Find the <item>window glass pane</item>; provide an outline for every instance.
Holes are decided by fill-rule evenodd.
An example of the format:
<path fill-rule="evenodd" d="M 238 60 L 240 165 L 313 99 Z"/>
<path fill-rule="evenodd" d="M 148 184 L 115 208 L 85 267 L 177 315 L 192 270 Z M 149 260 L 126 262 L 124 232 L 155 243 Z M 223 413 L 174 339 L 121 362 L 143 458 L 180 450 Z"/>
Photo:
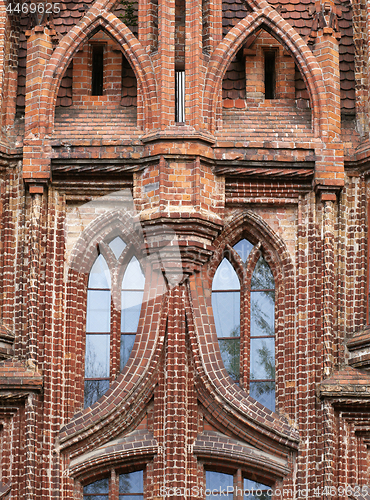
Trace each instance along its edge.
<path fill-rule="evenodd" d="M 94 482 L 88 485 L 84 486 L 83 491 L 84 495 L 87 494 L 96 494 L 100 493 L 108 495 L 109 491 L 109 480 L 110 479 L 106 478 Z"/>
<path fill-rule="evenodd" d="M 84 387 L 84 408 L 90 407 L 94 403 L 103 396 L 109 387 L 109 380 L 85 380 Z"/>
<path fill-rule="evenodd" d="M 83 500 L 108 500 L 109 496 L 108 494 L 106 495 L 102 494 L 86 495 L 84 493 Z"/>
<path fill-rule="evenodd" d="M 269 336 L 274 335 L 275 311 L 275 292 L 251 292 L 251 315 L 250 326 L 251 336 Z"/>
<path fill-rule="evenodd" d="M 270 410 L 275 411 L 275 382 L 271 382 L 263 381 L 256 382 L 250 381 L 250 396 L 254 398 L 264 406 Z"/>
<path fill-rule="evenodd" d="M 250 359 L 251 375 L 251 379 L 275 379 L 275 338 L 256 338 L 251 340 Z"/>
<path fill-rule="evenodd" d="M 122 494 L 135 493 L 139 493 L 143 494 L 143 470 L 138 471 L 126 474 L 121 474 L 119 477 L 119 493 Z M 136 495 L 132 498 L 138 498 Z M 127 496 L 124 497 L 127 499 Z"/>
<path fill-rule="evenodd" d="M 109 377 L 110 344 L 110 335 L 91 334 L 91 335 L 87 334 L 86 337 L 85 372 L 85 378 L 104 378 Z"/>
<path fill-rule="evenodd" d="M 125 365 L 126 365 L 130 355 L 134 344 L 135 339 L 135 335 L 121 335 L 120 357 L 120 371 L 122 371 Z"/>
<path fill-rule="evenodd" d="M 215 274 L 212 285 L 212 290 L 240 290 L 240 283 L 236 271 L 228 260 L 224 258 L 221 263 L 218 267 Z"/>
<path fill-rule="evenodd" d="M 101 288 L 110 289 L 111 284 L 110 273 L 106 262 L 102 255 L 99 255 L 95 261 L 93 265 L 89 275 L 88 288 Z"/>
<path fill-rule="evenodd" d="M 109 244 L 109 246 L 113 252 L 117 260 L 119 258 L 123 251 L 126 246 L 126 243 L 118 236 L 112 240 Z"/>
<path fill-rule="evenodd" d="M 272 494 L 268 495 L 268 490 L 271 494 L 271 487 L 248 479 L 244 479 L 244 500 L 271 500 Z"/>
<path fill-rule="evenodd" d="M 121 333 L 131 333 L 137 331 L 142 303 L 143 295 L 143 291 L 122 291 L 122 295 L 121 324 Z"/>
<path fill-rule="evenodd" d="M 265 260 L 261 256 L 258 261 L 252 276 L 251 285 L 252 289 L 274 289 L 275 287 L 274 279 L 270 268 Z"/>
<path fill-rule="evenodd" d="M 110 332 L 110 310 L 111 302 L 110 291 L 88 290 L 87 297 L 87 303 L 86 332 Z"/>
<path fill-rule="evenodd" d="M 122 290 L 144 290 L 145 278 L 140 265 L 137 259 L 133 257 L 128 265 L 122 281 Z"/>
<path fill-rule="evenodd" d="M 233 476 L 229 474 L 211 471 L 206 471 L 206 489 L 211 491 L 212 493 L 214 492 L 215 494 L 211 494 L 206 496 L 206 500 L 219 500 L 223 499 L 232 500 L 233 498 Z"/>
<path fill-rule="evenodd" d="M 219 339 L 219 344 L 221 355 L 225 368 L 231 377 L 234 381 L 238 382 L 240 378 L 240 339 Z"/>
<path fill-rule="evenodd" d="M 214 292 L 212 295 L 212 305 L 215 322 L 216 330 L 218 337 L 240 336 L 240 292 Z"/>
<path fill-rule="evenodd" d="M 241 240 L 233 247 L 239 255 L 243 262 L 245 263 L 254 245 L 244 238 L 243 240 Z"/>
<path fill-rule="evenodd" d="M 143 495 L 133 494 L 120 494 L 119 496 L 119 500 L 143 500 L 144 498 L 144 496 Z"/>

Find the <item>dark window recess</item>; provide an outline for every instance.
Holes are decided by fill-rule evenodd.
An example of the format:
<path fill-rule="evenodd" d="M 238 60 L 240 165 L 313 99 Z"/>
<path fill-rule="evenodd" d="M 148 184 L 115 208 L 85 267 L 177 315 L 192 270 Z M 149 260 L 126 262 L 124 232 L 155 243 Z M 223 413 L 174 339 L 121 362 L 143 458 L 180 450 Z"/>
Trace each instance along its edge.
<path fill-rule="evenodd" d="M 175 122 L 180 123 L 185 122 L 185 71 L 181 70 L 176 70 L 175 73 Z"/>
<path fill-rule="evenodd" d="M 98 96 L 103 95 L 103 57 L 104 47 L 101 45 L 93 45 L 92 48 L 92 96 Z"/>
<path fill-rule="evenodd" d="M 266 51 L 265 54 L 265 99 L 275 99 L 275 80 L 276 82 L 275 73 L 276 59 L 276 55 L 274 51 Z"/>

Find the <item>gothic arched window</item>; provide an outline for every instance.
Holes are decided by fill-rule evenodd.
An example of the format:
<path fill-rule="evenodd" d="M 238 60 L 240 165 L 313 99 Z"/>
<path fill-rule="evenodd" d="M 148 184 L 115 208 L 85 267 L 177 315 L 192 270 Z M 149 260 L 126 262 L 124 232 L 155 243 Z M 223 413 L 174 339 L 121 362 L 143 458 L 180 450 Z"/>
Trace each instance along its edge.
<path fill-rule="evenodd" d="M 107 390 L 114 374 L 117 370 L 122 371 L 128 360 L 132 350 L 138 325 L 143 297 L 145 278 L 139 262 L 135 256 L 131 257 L 124 242 L 120 237 L 116 237 L 108 245 L 120 265 L 125 269 L 121 286 L 121 297 L 120 312 L 115 308 L 112 302 L 111 283 L 111 274 L 105 259 L 101 253 L 95 261 L 89 274 L 87 296 L 86 330 L 85 371 L 84 396 L 84 408 L 90 406 L 100 398 Z M 118 359 L 118 365 L 115 370 L 111 369 Z"/>
<path fill-rule="evenodd" d="M 226 369 L 233 380 L 242 385 L 245 390 L 249 391 L 252 397 L 271 410 L 275 409 L 275 287 L 274 280 L 270 267 L 258 249 L 246 239 L 242 239 L 232 248 L 228 246 L 224 256 L 215 273 L 212 284 L 212 307 L 222 360 Z"/>

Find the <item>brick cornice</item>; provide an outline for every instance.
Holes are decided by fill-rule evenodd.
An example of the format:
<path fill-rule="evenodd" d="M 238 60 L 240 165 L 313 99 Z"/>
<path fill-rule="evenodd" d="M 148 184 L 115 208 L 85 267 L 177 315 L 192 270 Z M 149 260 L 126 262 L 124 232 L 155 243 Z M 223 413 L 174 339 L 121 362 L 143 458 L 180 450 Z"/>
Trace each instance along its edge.
<path fill-rule="evenodd" d="M 228 463 L 232 463 L 239 467 L 243 466 L 251 470 L 255 468 L 260 471 L 262 470 L 268 474 L 278 479 L 282 479 L 291 471 L 287 461 L 281 458 L 279 459 L 271 453 L 263 452 L 256 448 L 240 441 L 230 438 L 218 432 L 210 431 L 206 431 L 198 435 L 194 445 L 194 454 L 208 461 L 217 462 L 218 460 L 222 463 L 227 459 Z"/>
<path fill-rule="evenodd" d="M 107 469 L 121 465 L 121 466 L 129 462 L 130 464 L 139 462 L 144 459 L 144 464 L 158 452 L 158 444 L 152 433 L 145 430 L 133 432 L 115 440 L 107 443 L 91 452 L 86 453 L 72 460 L 68 471 L 70 477 L 77 478 L 82 475 L 88 473 L 93 475 L 96 470 L 103 469 Z"/>
<path fill-rule="evenodd" d="M 364 404 L 368 407 L 370 406 L 370 372 L 350 367 L 346 367 L 341 370 L 334 372 L 331 377 L 324 380 L 319 384 L 318 383 L 317 392 L 318 396 L 322 398 L 334 398 L 337 404 L 341 401 L 345 402 L 349 399 L 353 400 L 357 402 L 363 400 Z"/>
<path fill-rule="evenodd" d="M 0 363 L 0 400 L 2 396 L 8 397 L 9 391 L 14 394 L 14 391 L 20 391 L 19 394 L 24 394 L 30 392 L 38 392 L 42 390 L 43 380 L 41 373 L 32 369 L 27 368 L 23 362 L 20 361 L 8 360 Z"/>

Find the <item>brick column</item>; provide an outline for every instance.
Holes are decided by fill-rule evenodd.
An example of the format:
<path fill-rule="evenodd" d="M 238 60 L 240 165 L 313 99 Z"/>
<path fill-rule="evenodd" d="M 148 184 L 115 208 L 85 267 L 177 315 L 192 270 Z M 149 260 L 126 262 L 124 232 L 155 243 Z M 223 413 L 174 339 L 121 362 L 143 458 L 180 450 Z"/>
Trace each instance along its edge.
<path fill-rule="evenodd" d="M 194 499 L 199 497 L 195 493 L 194 487 L 198 486 L 197 469 L 197 461 L 192 452 L 192 446 L 196 438 L 198 417 L 197 404 L 192 370 L 189 364 L 185 310 L 187 291 L 185 284 L 181 284 L 170 290 L 168 299 L 169 313 L 167 331 L 167 342 L 163 373 L 156 399 L 154 421 L 156 425 L 155 433 L 159 446 L 159 454 L 155 461 L 155 475 L 154 496 L 149 498 L 157 500 L 167 499 L 174 500 Z"/>
<path fill-rule="evenodd" d="M 356 117 L 357 129 L 361 137 L 366 137 L 369 132 L 369 106 L 368 97 L 369 91 L 368 87 L 370 66 L 369 65 L 369 58 L 370 28 L 368 22 L 370 7 L 369 3 L 364 3 L 360 0 L 356 0 L 352 2 L 353 14 L 352 18 L 353 26 L 353 40 L 355 52 L 355 79 L 356 101 Z M 363 34 L 367 32 L 367 39 Z"/>
<path fill-rule="evenodd" d="M 223 36 L 222 29 L 222 0 L 208 0 L 209 16 L 209 45 L 214 49 L 221 41 Z"/>
<path fill-rule="evenodd" d="M 185 120 L 186 124 L 192 126 L 197 129 L 201 126 L 201 115 L 200 111 L 201 103 L 200 101 L 202 92 L 201 85 L 200 86 L 202 69 L 201 65 L 202 59 L 202 0 L 186 0 L 186 36 L 185 59 Z"/>
<path fill-rule="evenodd" d="M 334 358 L 333 360 L 334 310 L 335 299 L 334 294 L 334 281 L 335 277 L 334 268 L 334 213 L 336 197 L 335 193 L 323 193 L 320 195 L 323 202 L 323 220 L 322 224 L 323 244 L 323 341 L 323 355 L 322 359 L 323 367 L 323 377 L 327 377 L 332 373 Z M 323 491 L 328 492 L 322 496 L 326 500 L 336 496 L 330 494 L 331 489 L 334 485 L 334 472 L 333 468 L 334 452 L 334 438 L 333 434 L 334 424 L 334 411 L 330 403 L 324 401 L 322 408 L 323 429 L 322 438 L 323 454 L 324 458 L 323 463 Z"/>
<path fill-rule="evenodd" d="M 158 0 L 139 0 L 138 5 L 138 37 L 142 45 L 142 46 L 146 48 L 147 54 L 154 50 L 158 47 Z"/>
<path fill-rule="evenodd" d="M 46 103 L 43 101 L 41 93 L 41 82 L 47 62 L 53 51 L 52 43 L 49 29 L 42 26 L 37 26 L 30 32 L 28 32 L 27 51 L 27 73 L 26 82 L 25 115 L 25 137 L 30 133 L 35 134 L 45 133 L 46 118 Z"/>
<path fill-rule="evenodd" d="M 323 500 L 330 500 L 338 497 L 335 493 L 337 483 L 334 476 L 335 438 L 334 432 L 335 426 L 335 420 L 334 409 L 329 401 L 323 401 L 322 404 L 323 428 L 322 432 L 323 440 L 323 481 L 322 485 L 323 489 Z"/>
<path fill-rule="evenodd" d="M 28 33 L 27 52 L 27 62 L 25 122 L 25 135 L 23 153 L 23 177 L 26 181 L 35 182 L 47 181 L 50 177 L 50 163 L 51 149 L 49 140 L 45 139 L 46 127 L 46 103 L 41 90 L 41 83 L 44 71 L 48 60 L 52 53 L 52 44 L 50 34 L 50 30 L 41 26 L 36 26 L 32 31 Z"/>
<path fill-rule="evenodd" d="M 29 242 L 29 271 L 27 300 L 28 308 L 28 334 L 27 357 L 27 362 L 30 367 L 35 367 L 37 363 L 37 342 L 39 311 L 39 280 L 40 276 L 39 269 L 39 249 L 41 236 L 40 227 L 42 200 L 43 187 L 35 186 L 30 186 L 31 204 Z"/>
<path fill-rule="evenodd" d="M 0 109 L 2 109 L 3 100 L 4 98 L 3 94 L 4 90 L 4 65 L 5 53 L 4 55 L 5 48 L 7 17 L 6 8 L 7 2 L 3 1 L 0 1 Z"/>
<path fill-rule="evenodd" d="M 37 396 L 31 393 L 28 397 L 25 406 L 25 434 L 26 442 L 24 443 L 25 447 L 25 481 L 26 479 L 25 488 L 25 500 L 36 500 L 37 496 L 37 491 L 36 491 L 38 484 L 37 477 L 40 470 L 38 466 L 37 457 L 37 420 L 38 400 Z"/>
<path fill-rule="evenodd" d="M 340 88 L 339 53 L 339 41 L 340 35 L 338 31 L 337 18 L 334 3 L 330 2 L 316 5 L 317 10 L 316 15 L 319 25 L 319 30 L 314 33 L 315 43 L 315 55 L 321 67 L 326 91 L 326 109 L 321 111 L 322 136 L 323 146 L 316 151 L 317 159 L 315 173 L 315 185 L 331 186 L 338 189 L 344 185 L 344 169 L 343 146 L 340 135 L 341 129 Z"/>
<path fill-rule="evenodd" d="M 334 219 L 334 203 L 336 199 L 336 195 L 332 193 L 322 193 L 321 198 L 324 203 L 323 208 L 323 345 L 324 349 L 323 356 L 323 375 L 326 377 L 330 375 L 333 367 L 333 328 L 334 316 L 333 312 L 334 306 Z"/>
<path fill-rule="evenodd" d="M 18 42 L 14 33 L 15 27 L 12 23 L 6 11 L 7 2 L 0 1 L 0 103 L 1 117 L 0 138 L 7 135 L 6 129 L 13 126 L 16 106 L 17 86 L 17 81 L 18 75 L 16 47 L 15 46 Z"/>
<path fill-rule="evenodd" d="M 160 116 L 160 129 L 163 130 L 174 123 L 175 117 L 175 0 L 159 0 L 158 5 L 158 54 L 159 58 L 158 65 L 158 85 Z"/>
<path fill-rule="evenodd" d="M 327 129 L 327 136 L 325 139 L 331 142 L 338 142 L 340 139 L 341 126 L 340 105 L 340 83 L 339 60 L 339 45 L 338 36 L 331 27 L 325 27 L 318 32 L 315 45 L 315 55 L 322 69 L 324 83 L 326 90 L 327 105 L 326 107 L 327 121 L 326 125 Z M 321 118 L 326 121 L 326 117 Z"/>

